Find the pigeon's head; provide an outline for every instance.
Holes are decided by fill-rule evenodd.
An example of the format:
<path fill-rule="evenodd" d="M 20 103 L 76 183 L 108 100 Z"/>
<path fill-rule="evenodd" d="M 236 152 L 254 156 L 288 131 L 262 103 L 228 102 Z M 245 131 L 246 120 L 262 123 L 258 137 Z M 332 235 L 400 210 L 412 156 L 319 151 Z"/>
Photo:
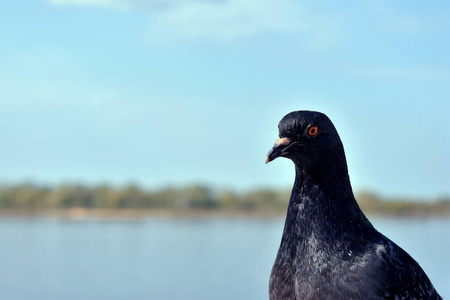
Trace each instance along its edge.
<path fill-rule="evenodd" d="M 345 158 L 343 147 L 338 134 L 334 126 L 328 117 L 323 113 L 311 111 L 296 111 L 288 114 L 279 122 L 279 137 L 276 141 L 274 146 L 266 156 L 265 161 L 267 163 L 279 157 L 285 157 L 291 159 L 298 167 L 307 168 L 320 169 L 329 167 L 338 161 Z"/>

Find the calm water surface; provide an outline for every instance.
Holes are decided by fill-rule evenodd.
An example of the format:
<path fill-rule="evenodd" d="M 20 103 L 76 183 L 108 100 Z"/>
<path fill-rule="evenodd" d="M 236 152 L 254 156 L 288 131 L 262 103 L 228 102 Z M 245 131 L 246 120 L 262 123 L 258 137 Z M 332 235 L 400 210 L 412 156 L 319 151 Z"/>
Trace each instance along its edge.
<path fill-rule="evenodd" d="M 284 222 L 282 218 L 209 217 L 199 218 L 154 218 L 123 221 L 117 220 L 83 220 L 79 221 L 43 218 L 30 219 L 24 218 L 0 218 L 0 299 L 23 300 L 68 300 L 158 299 L 226 300 L 233 299 L 268 299 L 268 281 L 270 272 L 279 244 Z M 450 300 L 450 219 L 438 219 L 370 218 L 375 226 L 410 253 L 423 267 L 442 296 Z"/>

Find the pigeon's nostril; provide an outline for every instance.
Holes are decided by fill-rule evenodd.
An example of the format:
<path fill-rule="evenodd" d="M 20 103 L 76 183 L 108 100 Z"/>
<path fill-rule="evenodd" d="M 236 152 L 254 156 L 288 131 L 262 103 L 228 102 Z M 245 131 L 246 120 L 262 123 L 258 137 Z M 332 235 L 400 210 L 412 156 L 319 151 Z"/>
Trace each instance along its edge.
<path fill-rule="evenodd" d="M 279 138 L 275 141 L 275 145 L 276 147 L 289 145 L 291 143 L 290 139 L 283 137 L 285 138 Z"/>

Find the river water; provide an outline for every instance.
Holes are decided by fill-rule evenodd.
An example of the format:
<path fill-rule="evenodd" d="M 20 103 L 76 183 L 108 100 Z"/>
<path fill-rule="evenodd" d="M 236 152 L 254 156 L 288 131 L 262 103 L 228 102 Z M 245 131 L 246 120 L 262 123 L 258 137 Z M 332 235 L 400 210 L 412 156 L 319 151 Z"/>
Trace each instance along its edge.
<path fill-rule="evenodd" d="M 284 222 L 283 218 L 239 217 L 152 217 L 139 219 L 121 220 L 88 219 L 72 220 L 57 218 L 0 218 L 0 299 L 13 300 L 75 300 L 156 299 L 173 300 L 177 299 L 254 300 L 268 299 L 268 281 L 270 272 L 279 244 Z M 450 300 L 450 219 L 428 218 L 370 218 L 375 227 L 393 240 L 407 251 L 418 261 L 442 296 Z"/>

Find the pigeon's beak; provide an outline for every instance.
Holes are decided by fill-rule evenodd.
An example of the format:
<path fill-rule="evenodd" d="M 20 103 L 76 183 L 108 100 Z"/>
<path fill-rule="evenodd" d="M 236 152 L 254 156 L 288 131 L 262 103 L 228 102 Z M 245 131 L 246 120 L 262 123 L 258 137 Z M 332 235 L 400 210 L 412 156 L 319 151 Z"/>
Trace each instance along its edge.
<path fill-rule="evenodd" d="M 265 158 L 265 162 L 266 164 L 275 159 L 288 153 L 286 152 L 287 148 L 291 145 L 291 140 L 287 138 L 278 138 L 275 143 L 273 148 L 270 150 Z"/>

